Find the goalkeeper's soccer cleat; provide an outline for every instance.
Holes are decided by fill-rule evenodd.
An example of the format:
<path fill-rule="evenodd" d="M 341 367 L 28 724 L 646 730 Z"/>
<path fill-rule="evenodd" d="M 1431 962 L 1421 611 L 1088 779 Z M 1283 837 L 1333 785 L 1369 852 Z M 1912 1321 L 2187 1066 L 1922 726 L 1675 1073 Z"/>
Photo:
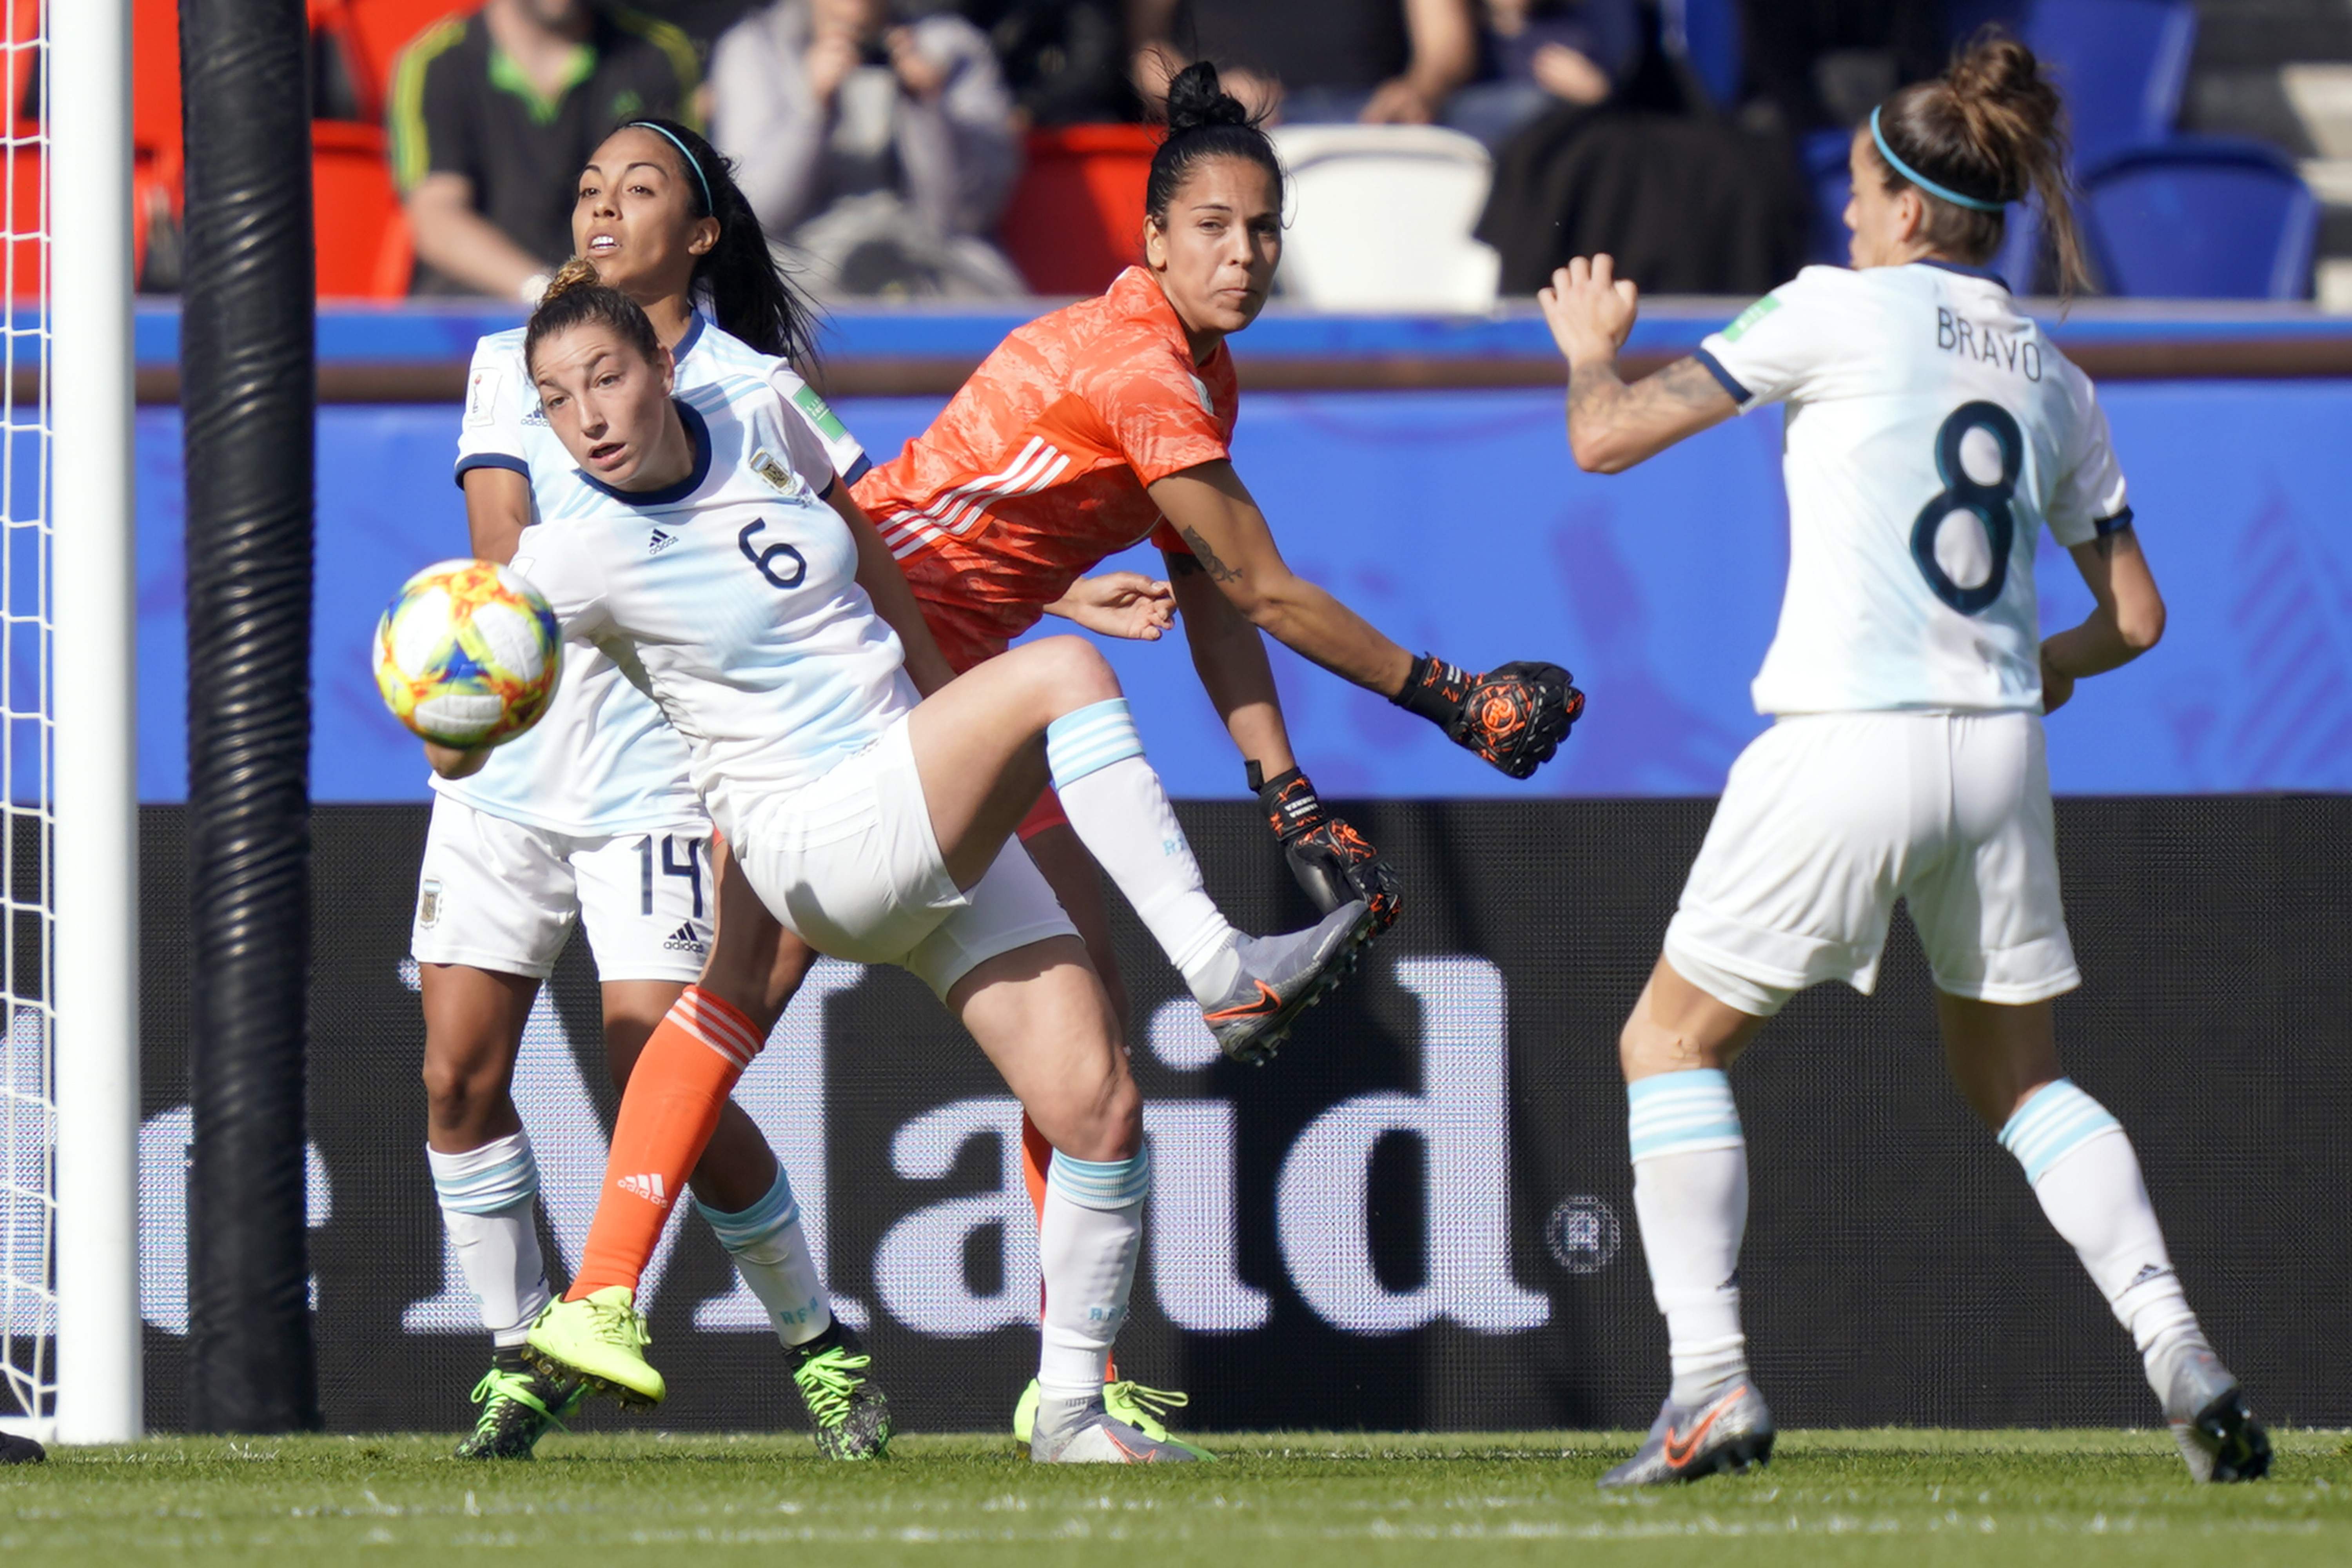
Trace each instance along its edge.
<path fill-rule="evenodd" d="M 1736 1473 L 1769 1461 L 1776 1433 L 1769 1409 L 1752 1382 L 1743 1375 L 1701 1404 L 1683 1406 L 1667 1398 L 1638 1453 L 1605 1474 L 1598 1484 L 1610 1488 L 1658 1485 L 1687 1481 L 1719 1473 Z"/>
<path fill-rule="evenodd" d="M 837 1318 L 817 1339 L 789 1350 L 795 1363 L 793 1379 L 811 1416 L 817 1447 L 827 1458 L 855 1460 L 879 1458 L 885 1451 L 895 1431 L 886 1394 L 869 1376 L 870 1357 Z"/>
<path fill-rule="evenodd" d="M 1208 1029 L 1226 1056 L 1256 1066 L 1271 1058 L 1302 1014 L 1344 979 L 1379 928 L 1374 915 L 1362 900 L 1351 900 L 1307 931 L 1275 937 L 1238 936 L 1234 950 L 1240 969 L 1232 993 L 1202 1010 Z"/>
<path fill-rule="evenodd" d="M 1170 1443 L 1185 1449 L 1197 1459 L 1213 1460 L 1214 1456 L 1200 1447 L 1171 1434 L 1164 1422 L 1169 1412 L 1189 1405 L 1189 1395 L 1182 1392 L 1154 1389 L 1128 1380 L 1108 1383 L 1103 1390 L 1106 1413 L 1115 1421 L 1133 1427 L 1156 1442 Z M 1024 1445 L 1031 1444 L 1042 1390 L 1038 1382 L 1033 1378 L 1018 1400 L 1013 1417 L 1013 1430 L 1017 1439 Z"/>
<path fill-rule="evenodd" d="M 558 1381 L 578 1381 L 595 1392 L 610 1394 L 625 1405 L 656 1405 L 666 1396 L 666 1380 L 644 1359 L 643 1349 L 651 1341 L 643 1318 L 635 1309 L 633 1289 L 612 1285 L 577 1301 L 552 1300 L 531 1326 L 527 1342 L 530 1363 L 542 1375 Z"/>
<path fill-rule="evenodd" d="M 474 1388 L 469 1398 L 481 1407 L 474 1430 L 455 1450 L 454 1458 L 474 1459 L 530 1459 L 538 1440 L 552 1426 L 559 1426 L 577 1409 L 585 1393 L 581 1384 L 548 1379 L 530 1368 L 518 1350 L 502 1350 L 495 1355 L 493 1367 Z"/>
<path fill-rule="evenodd" d="M 2167 1367 L 2164 1407 L 2169 1426 L 2193 1479 L 2200 1483 L 2226 1483 L 2261 1479 L 2268 1473 L 2272 1453 L 2266 1432 L 2252 1415 L 2238 1383 L 2207 1345 L 2194 1341 L 2173 1353 Z"/>
<path fill-rule="evenodd" d="M 1137 1427 L 1109 1416 L 1101 1397 L 1088 1400 L 1041 1400 L 1034 1411 L 1030 1441 L 1032 1462 L 1136 1464 L 1192 1462 L 1205 1457 L 1201 1451 L 1171 1440 L 1154 1438 Z"/>

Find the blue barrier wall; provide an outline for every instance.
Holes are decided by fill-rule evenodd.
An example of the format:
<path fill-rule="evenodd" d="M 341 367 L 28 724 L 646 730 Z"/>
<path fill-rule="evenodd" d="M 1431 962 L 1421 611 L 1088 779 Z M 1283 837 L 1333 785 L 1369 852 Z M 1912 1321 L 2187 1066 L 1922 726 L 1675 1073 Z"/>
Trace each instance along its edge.
<path fill-rule="evenodd" d="M 1565 457 L 1559 394 L 1548 391 L 1265 394 L 1249 395 L 1235 455 L 1292 561 L 1402 641 L 1471 665 L 1543 656 L 1571 666 L 1592 702 L 1563 760 L 1517 786 L 1448 745 L 1433 729 L 1277 650 L 1277 669 L 1301 756 L 1328 796 L 1711 795 L 1740 745 L 1760 727 L 1747 692 L 1776 615 L 1786 551 L 1777 413 L 1739 420 L 1623 477 L 1579 475 Z M 2096 795 L 2352 789 L 2352 382 L 2117 384 L 2103 393 L 2131 481 L 2140 529 L 2172 607 L 2168 641 L 2139 665 L 2087 685 L 2052 725 L 2053 773 L 2061 792 Z M 368 645 L 380 605 L 407 572 L 465 549 L 461 502 L 449 479 L 456 408 L 329 406 L 320 412 L 319 585 L 313 790 L 321 801 L 419 799 L 425 772 L 413 742 L 382 710 L 368 669 Z M 141 794 L 150 803 L 184 798 L 183 496 L 178 411 L 149 407 L 138 415 Z M 1227 796 L 1240 791 L 1240 766 L 1198 687 L 1180 639 L 1113 649 L 1155 758 L 1179 796 Z M 853 399 L 840 412 L 877 456 L 890 454 L 929 421 L 940 399 Z M 2069 562 L 2045 543 L 2040 574 L 2048 625 L 2071 624 L 2089 605 Z"/>

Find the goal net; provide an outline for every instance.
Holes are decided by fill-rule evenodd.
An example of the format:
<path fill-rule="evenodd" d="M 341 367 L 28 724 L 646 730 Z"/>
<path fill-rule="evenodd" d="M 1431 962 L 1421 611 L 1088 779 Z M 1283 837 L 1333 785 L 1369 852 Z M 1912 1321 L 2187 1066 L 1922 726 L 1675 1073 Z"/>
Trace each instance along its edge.
<path fill-rule="evenodd" d="M 37 115 L 47 97 L 42 6 L 7 5 L 8 33 L 0 54 L 0 110 L 5 110 L 5 164 L 1 173 L 0 282 L 5 285 L 7 313 L 0 347 L 0 418 L 5 418 L 5 444 L 0 454 L 0 765 L 8 784 L 0 842 L 0 908 L 5 910 L 5 946 L 0 946 L 0 1002 L 5 1012 L 5 1045 L 0 1045 L 0 1419 L 45 1424 L 54 1415 L 58 1304 L 54 1270 L 56 1110 L 50 977 L 55 941 L 49 854 L 53 826 L 52 599 L 50 564 L 50 463 L 53 445 L 47 393 L 50 315 L 47 133 Z"/>

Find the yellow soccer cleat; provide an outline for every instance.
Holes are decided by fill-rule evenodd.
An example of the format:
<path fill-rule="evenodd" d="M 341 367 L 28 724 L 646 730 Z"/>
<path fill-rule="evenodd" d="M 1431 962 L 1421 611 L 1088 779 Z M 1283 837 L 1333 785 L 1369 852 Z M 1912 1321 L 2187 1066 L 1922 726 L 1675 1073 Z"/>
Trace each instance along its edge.
<path fill-rule="evenodd" d="M 634 1306 L 634 1290 L 612 1285 L 577 1301 L 554 1300 L 545 1308 L 530 1331 L 526 1346 L 531 1364 L 544 1376 L 581 1382 L 595 1392 L 610 1394 L 625 1405 L 654 1406 L 666 1397 L 666 1383 L 661 1373 L 644 1359 L 643 1348 L 651 1342 L 645 1321 Z"/>

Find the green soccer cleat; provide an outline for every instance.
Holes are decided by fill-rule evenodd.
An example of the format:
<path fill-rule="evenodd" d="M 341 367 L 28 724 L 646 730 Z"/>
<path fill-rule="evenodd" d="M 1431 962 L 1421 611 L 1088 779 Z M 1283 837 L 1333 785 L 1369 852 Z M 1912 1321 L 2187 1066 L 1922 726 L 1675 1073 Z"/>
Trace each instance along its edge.
<path fill-rule="evenodd" d="M 1136 1429 L 1157 1443 L 1171 1444 L 1201 1460 L 1214 1460 L 1214 1454 L 1171 1434 L 1163 1420 L 1169 1412 L 1189 1405 L 1189 1394 L 1182 1392 L 1154 1389 L 1129 1380 L 1108 1383 L 1103 1389 L 1105 1410 L 1111 1419 Z M 1017 1401 L 1013 1419 L 1013 1433 L 1024 1445 L 1033 1444 L 1035 1418 L 1041 1397 L 1040 1384 L 1034 1378 Z"/>
<path fill-rule="evenodd" d="M 850 1331 L 836 1319 L 819 1338 L 789 1351 L 797 1363 L 792 1376 L 812 1419 L 816 1447 L 826 1458 L 862 1461 L 882 1457 L 895 1431 L 886 1394 L 868 1373 L 871 1359 Z"/>
<path fill-rule="evenodd" d="M 666 1381 L 641 1353 L 651 1339 L 643 1318 L 635 1309 L 633 1289 L 611 1285 L 578 1301 L 552 1300 L 531 1326 L 526 1343 L 529 1362 L 540 1374 L 559 1382 L 579 1382 L 593 1392 L 610 1394 L 625 1405 L 654 1406 L 666 1397 Z"/>
<path fill-rule="evenodd" d="M 551 1426 L 563 1426 L 564 1419 L 575 1412 L 584 1395 L 584 1387 L 575 1383 L 551 1380 L 532 1370 L 519 1349 L 499 1351 L 493 1367 L 472 1390 L 470 1400 L 482 1407 L 473 1432 L 456 1449 L 453 1457 L 465 1459 L 530 1459 L 537 1442 Z"/>

